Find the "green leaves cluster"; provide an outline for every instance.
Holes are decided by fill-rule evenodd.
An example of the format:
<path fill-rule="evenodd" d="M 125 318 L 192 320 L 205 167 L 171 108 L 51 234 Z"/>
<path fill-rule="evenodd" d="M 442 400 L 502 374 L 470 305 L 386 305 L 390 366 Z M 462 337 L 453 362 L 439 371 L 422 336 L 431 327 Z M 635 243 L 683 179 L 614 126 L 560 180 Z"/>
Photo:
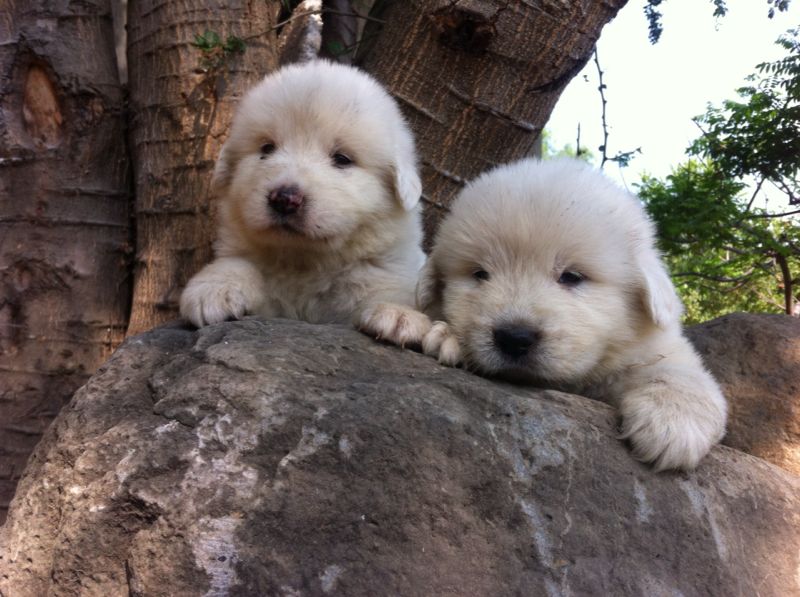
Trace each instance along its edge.
<path fill-rule="evenodd" d="M 696 120 L 705 133 L 690 146 L 690 153 L 704 156 L 716 162 L 723 171 L 734 177 L 752 176 L 759 180 L 766 179 L 779 188 L 788 198 L 790 203 L 800 202 L 800 185 L 797 180 L 800 167 L 800 42 L 797 29 L 778 39 L 778 43 L 788 51 L 788 56 L 776 62 L 757 65 L 758 75 L 751 75 L 748 79 L 752 84 L 738 89 L 739 101 L 725 101 L 721 108 L 709 106 L 706 113 Z"/>
<path fill-rule="evenodd" d="M 686 306 L 687 324 L 703 321 L 731 311 L 780 312 L 784 310 L 783 282 L 777 256 L 787 257 L 796 272 L 800 263 L 800 255 L 791 249 L 789 242 L 799 242 L 798 228 L 788 221 L 763 217 L 765 211 L 749 207 L 744 184 L 730 177 L 711 161 L 691 160 L 677 168 L 664 181 L 645 176 L 638 186 L 638 191 L 657 226 L 660 244 L 673 276 L 673 280 Z"/>
<path fill-rule="evenodd" d="M 203 34 L 195 34 L 194 40 L 191 44 L 200 50 L 201 54 L 201 66 L 206 69 L 213 70 L 220 67 L 231 55 L 244 52 L 246 48 L 244 40 L 236 36 L 228 36 L 224 41 L 218 33 L 207 29 Z"/>

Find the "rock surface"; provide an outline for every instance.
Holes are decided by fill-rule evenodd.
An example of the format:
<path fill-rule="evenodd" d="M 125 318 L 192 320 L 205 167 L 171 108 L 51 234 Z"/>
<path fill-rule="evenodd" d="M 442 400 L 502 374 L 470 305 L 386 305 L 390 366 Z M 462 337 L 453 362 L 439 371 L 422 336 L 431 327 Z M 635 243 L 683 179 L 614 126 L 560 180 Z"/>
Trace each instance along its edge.
<path fill-rule="evenodd" d="M 688 328 L 687 333 L 721 386 L 730 406 L 728 431 L 723 443 L 771 462 L 800 476 L 800 319 L 784 315 L 734 313 Z"/>
<path fill-rule="evenodd" d="M 249 319 L 194 331 L 170 326 L 128 340 L 64 409 L 34 454 L 0 535 L 0 593 L 5 597 L 52 595 L 598 595 L 788 595 L 800 592 L 800 479 L 759 459 L 725 447 L 715 449 L 695 473 L 655 474 L 631 458 L 625 446 L 615 439 L 615 415 L 607 405 L 575 396 L 502 384 L 440 366 L 425 356 L 378 344 L 347 328 Z"/>

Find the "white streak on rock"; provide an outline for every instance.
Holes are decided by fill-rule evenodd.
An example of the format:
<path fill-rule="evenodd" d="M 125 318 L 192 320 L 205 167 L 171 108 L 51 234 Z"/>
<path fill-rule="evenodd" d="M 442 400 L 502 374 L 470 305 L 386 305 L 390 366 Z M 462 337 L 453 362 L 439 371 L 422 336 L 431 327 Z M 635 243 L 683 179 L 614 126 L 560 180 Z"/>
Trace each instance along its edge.
<path fill-rule="evenodd" d="M 634 479 L 634 494 L 636 501 L 636 517 L 638 522 L 643 523 L 649 522 L 650 518 L 653 513 L 653 509 L 648 501 L 644 486 L 640 483 L 638 479 Z"/>
<path fill-rule="evenodd" d="M 158 435 L 175 431 L 176 429 L 180 427 L 180 423 L 175 420 L 164 424 L 156 428 L 155 431 Z"/>
<path fill-rule="evenodd" d="M 122 459 L 120 459 L 116 466 L 115 474 L 119 483 L 123 484 L 131 473 L 135 471 L 137 468 L 133 461 L 136 450 L 131 448 Z"/>
<path fill-rule="evenodd" d="M 339 449 L 345 457 L 349 459 L 352 454 L 352 446 L 349 440 L 346 436 L 342 436 L 339 441 L 338 445 Z"/>
<path fill-rule="evenodd" d="M 541 515 L 535 504 L 527 500 L 521 499 L 520 504 L 523 512 L 528 519 L 532 532 L 539 559 L 546 567 L 553 568 L 552 545 L 548 535 Z"/>
<path fill-rule="evenodd" d="M 530 480 L 531 474 L 518 449 L 510 450 L 505 442 L 501 442 L 496 433 L 495 429 L 495 425 L 487 422 L 487 426 L 498 451 L 504 458 L 506 458 L 513 468 L 516 480 L 521 481 L 527 484 Z"/>
<path fill-rule="evenodd" d="M 693 513 L 699 518 L 703 518 L 704 514 L 707 519 L 711 532 L 719 557 L 723 560 L 727 560 L 728 556 L 728 551 L 727 542 L 723 533 L 720 529 L 714 511 L 713 504 L 709 504 L 708 498 L 699 486 L 687 480 L 682 480 L 680 483 L 681 487 L 688 497 L 692 507 Z"/>
<path fill-rule="evenodd" d="M 680 486 L 689 499 L 692 510 L 695 516 L 702 518 L 705 510 L 704 501 L 704 497 L 695 484 L 686 480 L 680 480 Z"/>
<path fill-rule="evenodd" d="M 562 597 L 565 593 L 562 592 L 560 588 L 552 579 L 546 578 L 545 581 L 545 587 L 548 597 Z"/>
<path fill-rule="evenodd" d="M 334 590 L 339 577 L 342 572 L 342 568 L 337 565 L 329 565 L 319 576 L 323 593 L 329 593 Z"/>
<path fill-rule="evenodd" d="M 235 569 L 237 558 L 237 553 L 234 540 L 235 533 L 242 519 L 229 516 L 218 518 L 203 517 L 194 528 L 192 545 L 192 549 L 197 565 L 208 574 L 210 581 L 210 589 L 205 593 L 205 597 L 222 597 L 230 594 L 230 589 L 238 583 L 238 579 Z"/>
<path fill-rule="evenodd" d="M 331 438 L 327 433 L 320 431 L 313 427 L 303 426 L 301 439 L 297 446 L 293 450 L 283 457 L 279 463 L 279 467 L 284 467 L 293 462 L 298 461 L 315 453 L 320 447 L 329 443 Z"/>

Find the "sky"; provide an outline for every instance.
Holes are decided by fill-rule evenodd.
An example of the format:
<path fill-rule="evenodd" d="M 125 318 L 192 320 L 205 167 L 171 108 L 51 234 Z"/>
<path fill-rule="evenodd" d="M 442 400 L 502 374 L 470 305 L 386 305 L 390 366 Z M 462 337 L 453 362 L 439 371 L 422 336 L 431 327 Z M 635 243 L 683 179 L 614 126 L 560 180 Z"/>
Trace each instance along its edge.
<path fill-rule="evenodd" d="M 604 29 L 597 45 L 605 86 L 609 129 L 608 155 L 641 147 L 642 152 L 624 170 L 609 162 L 604 168 L 609 175 L 630 188 L 645 172 L 662 178 L 686 158 L 685 149 L 700 134 L 691 117 L 704 113 L 708 102 L 718 105 L 725 99 L 736 99 L 735 89 L 744 85 L 746 75 L 755 72 L 755 64 L 780 58 L 785 51 L 773 42 L 784 32 L 800 22 L 800 0 L 793 0 L 788 11 L 769 18 L 767 0 L 728 0 L 728 14 L 719 20 L 713 17 L 713 6 L 710 0 L 667 0 L 661 4 L 663 32 L 657 45 L 650 45 L 643 0 L 631 0 Z M 597 147 L 602 143 L 601 108 L 596 65 L 591 59 L 582 72 L 572 80 L 560 99 L 547 126 L 554 147 L 559 148 L 567 144 L 575 145 L 578 122 L 581 128 L 581 146 L 590 148 L 598 157 Z"/>

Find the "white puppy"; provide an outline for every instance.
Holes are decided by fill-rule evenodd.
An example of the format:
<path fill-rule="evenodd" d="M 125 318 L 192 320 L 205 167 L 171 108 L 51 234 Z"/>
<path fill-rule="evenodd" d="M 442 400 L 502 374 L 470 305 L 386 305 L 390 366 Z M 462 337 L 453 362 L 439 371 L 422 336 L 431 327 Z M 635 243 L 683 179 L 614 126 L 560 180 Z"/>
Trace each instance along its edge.
<path fill-rule="evenodd" d="M 423 261 L 418 205 L 421 190 L 413 139 L 394 101 L 374 79 L 355 68 L 323 61 L 289 66 L 272 73 L 244 96 L 215 169 L 211 186 L 221 201 L 216 258 L 190 280 L 179 301 L 182 315 L 198 327 L 249 314 L 300 319 L 312 322 L 353 322 L 378 335 L 402 344 L 408 332 L 416 336 L 430 328 L 429 320 L 412 309 L 417 276 Z"/>
<path fill-rule="evenodd" d="M 724 434 L 727 405 L 717 385 L 683 335 L 679 319 L 682 307 L 655 248 L 653 227 L 639 201 L 578 160 L 537 161 L 524 160 L 488 172 L 464 188 L 441 227 L 418 286 L 418 306 L 441 320 L 422 340 L 424 350 L 450 365 L 460 362 L 485 374 L 530 381 L 615 402 L 621 412 L 623 436 L 630 439 L 636 457 L 655 464 L 656 469 L 693 468 Z"/>

